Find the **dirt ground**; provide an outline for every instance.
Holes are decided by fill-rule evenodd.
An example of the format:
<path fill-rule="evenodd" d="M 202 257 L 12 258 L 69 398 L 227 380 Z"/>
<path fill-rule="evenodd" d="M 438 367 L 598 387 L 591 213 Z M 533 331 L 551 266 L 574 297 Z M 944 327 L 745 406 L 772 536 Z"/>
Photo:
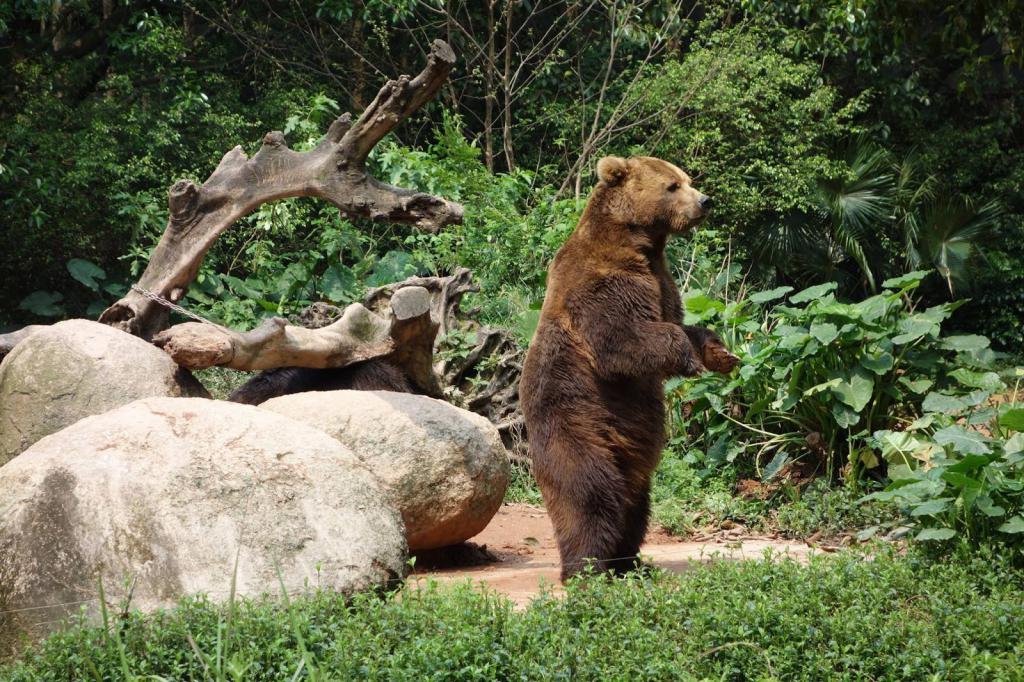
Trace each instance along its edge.
<path fill-rule="evenodd" d="M 411 581 L 433 579 L 444 582 L 469 580 L 505 594 L 521 607 L 546 588 L 559 594 L 559 556 L 551 524 L 543 508 L 525 504 L 505 504 L 488 526 L 467 545 L 459 548 L 419 554 Z M 743 530 L 728 531 L 696 541 L 685 541 L 674 537 L 659 528 L 652 528 L 640 554 L 656 566 L 675 572 L 683 572 L 696 563 L 709 560 L 716 556 L 731 559 L 760 559 L 767 549 L 802 559 L 812 550 L 806 543 L 745 535 Z"/>

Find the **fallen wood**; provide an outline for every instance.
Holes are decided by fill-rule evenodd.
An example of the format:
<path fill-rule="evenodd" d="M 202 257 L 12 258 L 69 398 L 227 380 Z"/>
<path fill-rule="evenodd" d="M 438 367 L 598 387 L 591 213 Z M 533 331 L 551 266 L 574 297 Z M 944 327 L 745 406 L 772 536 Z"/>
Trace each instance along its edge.
<path fill-rule="evenodd" d="M 436 328 L 430 318 L 430 296 L 423 288 L 409 288 L 391 300 L 390 314 L 382 316 L 357 303 L 351 304 L 335 322 L 315 330 L 291 324 L 283 318 L 271 318 L 254 330 L 238 332 L 216 325 L 192 322 L 176 325 L 157 334 L 152 342 L 168 353 L 177 364 L 192 370 L 218 366 L 250 371 L 285 367 L 336 368 L 371 359 L 393 356 L 411 369 L 431 369 L 433 338 Z"/>

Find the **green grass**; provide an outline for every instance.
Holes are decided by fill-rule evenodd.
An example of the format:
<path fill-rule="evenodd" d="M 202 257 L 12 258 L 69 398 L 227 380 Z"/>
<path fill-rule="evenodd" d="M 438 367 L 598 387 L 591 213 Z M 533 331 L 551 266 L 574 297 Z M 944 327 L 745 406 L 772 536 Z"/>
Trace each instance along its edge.
<path fill-rule="evenodd" d="M 114 679 L 156 675 L 164 679 L 291 680 L 301 666 L 300 679 L 459 680 L 619 679 L 832 680 L 1020 679 L 1024 657 L 1024 579 L 987 551 L 956 561 L 933 563 L 880 549 L 874 559 L 855 554 L 815 557 L 807 567 L 791 561 L 717 562 L 682 575 L 657 574 L 614 581 L 586 580 L 570 586 L 566 598 L 541 597 L 525 610 L 516 612 L 506 599 L 459 586 L 433 587 L 387 595 L 360 595 L 351 600 L 322 592 L 291 600 L 289 606 L 274 600 L 240 601 L 227 628 L 228 607 L 199 598 L 183 601 L 176 610 L 150 617 L 132 615 L 107 635 L 102 628 L 79 626 L 53 636 L 12 667 L 0 670 L 0 678 L 12 682 L 31 680 Z"/>
<path fill-rule="evenodd" d="M 193 374 L 204 386 L 214 399 L 225 400 L 231 392 L 253 377 L 255 373 L 239 371 L 223 367 L 216 366 L 207 369 L 196 371 Z"/>
<path fill-rule="evenodd" d="M 512 461 L 509 484 L 505 496 L 505 502 L 536 504 L 540 506 L 543 502 L 538 485 L 528 465 Z"/>

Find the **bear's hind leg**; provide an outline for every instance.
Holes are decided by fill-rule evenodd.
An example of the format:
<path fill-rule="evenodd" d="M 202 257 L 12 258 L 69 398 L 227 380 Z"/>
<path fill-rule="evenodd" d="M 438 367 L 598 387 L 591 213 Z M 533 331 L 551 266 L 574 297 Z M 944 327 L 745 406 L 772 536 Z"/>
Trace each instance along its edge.
<path fill-rule="evenodd" d="M 548 452 L 548 456 L 534 461 L 538 479 L 558 543 L 562 564 L 561 577 L 563 581 L 585 570 L 590 565 L 598 574 L 607 571 L 620 543 L 624 519 L 625 484 L 609 452 L 589 452 L 583 455 L 577 450 L 561 454 Z M 558 471 L 546 470 L 543 461 L 556 466 Z"/>
<path fill-rule="evenodd" d="M 623 523 L 618 544 L 615 550 L 615 560 L 609 563 L 609 567 L 619 575 L 641 568 L 643 565 L 638 556 L 640 548 L 644 540 L 648 528 L 650 508 L 650 485 L 649 480 L 641 489 L 633 494 L 626 504 L 623 517 Z"/>

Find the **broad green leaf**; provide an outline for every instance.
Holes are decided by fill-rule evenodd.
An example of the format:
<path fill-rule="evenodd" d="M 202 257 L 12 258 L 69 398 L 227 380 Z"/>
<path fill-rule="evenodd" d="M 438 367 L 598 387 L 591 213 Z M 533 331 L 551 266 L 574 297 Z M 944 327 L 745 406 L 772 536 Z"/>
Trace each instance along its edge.
<path fill-rule="evenodd" d="M 985 407 L 972 411 L 967 420 L 967 425 L 987 425 L 995 419 L 997 418 L 998 410 L 994 407 Z"/>
<path fill-rule="evenodd" d="M 930 500 L 917 506 L 911 511 L 911 516 L 935 515 L 945 511 L 948 507 L 953 498 L 946 497 Z"/>
<path fill-rule="evenodd" d="M 956 535 L 955 530 L 948 528 L 940 528 L 936 529 L 925 529 L 918 533 L 915 539 L 919 541 L 942 541 L 950 539 Z"/>
<path fill-rule="evenodd" d="M 225 275 L 221 278 L 230 288 L 233 293 L 241 295 L 247 298 L 256 299 L 264 297 L 261 291 L 253 287 L 252 283 L 248 280 L 244 280 L 230 275 Z"/>
<path fill-rule="evenodd" d="M 939 304 L 926 309 L 923 313 L 919 313 L 921 318 L 938 324 L 949 318 L 953 311 L 962 305 L 963 301 Z"/>
<path fill-rule="evenodd" d="M 813 322 L 810 328 L 810 334 L 824 346 L 826 346 L 836 339 L 838 335 L 838 329 L 835 324 L 824 322 Z"/>
<path fill-rule="evenodd" d="M 856 308 L 861 311 L 863 320 L 867 322 L 872 322 L 883 316 L 889 308 L 890 304 L 887 296 L 880 295 L 876 295 L 855 304 Z"/>
<path fill-rule="evenodd" d="M 995 372 L 979 372 L 960 367 L 949 374 L 964 386 L 992 391 L 1000 390 L 1006 386 Z"/>
<path fill-rule="evenodd" d="M 384 254 L 374 267 L 373 272 L 365 281 L 367 287 L 374 287 L 400 281 L 415 274 L 417 269 L 412 255 L 403 251 L 392 250 Z"/>
<path fill-rule="evenodd" d="M 833 403 L 831 409 L 833 417 L 838 425 L 843 428 L 850 428 L 857 424 L 860 418 L 860 413 L 839 402 Z"/>
<path fill-rule="evenodd" d="M 975 502 L 978 509 L 987 516 L 995 518 L 994 517 L 1004 516 L 1006 511 L 1004 507 L 995 504 L 991 498 L 987 495 L 979 495 Z"/>
<path fill-rule="evenodd" d="M 804 303 L 813 300 L 818 299 L 835 290 L 839 285 L 835 282 L 827 282 L 825 283 L 810 287 L 790 297 L 790 302 L 794 304 Z"/>
<path fill-rule="evenodd" d="M 803 347 L 812 337 L 806 333 L 793 333 L 783 337 L 779 344 L 779 349 L 790 350 Z"/>
<path fill-rule="evenodd" d="M 968 407 L 967 403 L 958 397 L 936 392 L 930 392 L 925 398 L 922 404 L 922 409 L 927 412 L 936 412 L 950 414 L 954 414 L 960 412 Z"/>
<path fill-rule="evenodd" d="M 862 448 L 856 455 L 856 459 L 860 461 L 863 466 L 867 469 L 872 469 L 878 467 L 880 464 L 880 460 L 874 451 L 869 448 Z"/>
<path fill-rule="evenodd" d="M 933 381 L 930 379 L 924 378 L 913 380 L 909 379 L 906 377 L 901 377 L 898 382 L 915 393 L 921 394 L 928 390 L 933 385 Z"/>
<path fill-rule="evenodd" d="M 874 388 L 874 379 L 870 373 L 863 369 L 858 367 L 849 378 L 832 389 L 833 394 L 841 401 L 857 412 L 863 410 L 872 397 Z"/>
<path fill-rule="evenodd" d="M 768 291 L 758 292 L 753 294 L 748 297 L 749 301 L 757 304 L 761 304 L 782 298 L 788 293 L 794 290 L 792 286 L 781 286 Z"/>
<path fill-rule="evenodd" d="M 989 347 L 990 342 L 987 337 L 978 335 L 957 335 L 941 338 L 940 345 L 945 349 L 961 352 L 978 351 Z"/>
<path fill-rule="evenodd" d="M 541 310 L 529 309 L 522 312 L 517 318 L 515 328 L 523 338 L 527 340 L 527 345 L 532 340 L 540 321 Z M 665 390 L 669 390 L 667 383 Z"/>
<path fill-rule="evenodd" d="M 958 472 L 945 471 L 941 474 L 940 478 L 955 487 L 961 489 L 961 491 L 972 491 L 976 492 L 980 491 L 982 484 L 979 480 L 969 477 L 962 473 Z"/>
<path fill-rule="evenodd" d="M 875 525 L 864 528 L 856 533 L 856 538 L 858 542 L 865 542 L 870 539 L 876 534 L 879 529 L 879 525 Z"/>
<path fill-rule="evenodd" d="M 19 304 L 19 309 L 26 310 L 34 314 L 45 317 L 56 317 L 64 314 L 64 308 L 58 304 L 63 300 L 63 295 L 58 292 L 34 291 L 24 298 Z"/>
<path fill-rule="evenodd" d="M 1005 533 L 1016 534 L 1024 533 L 1024 518 L 1020 515 L 1015 515 L 1006 522 L 999 526 L 998 530 Z"/>
<path fill-rule="evenodd" d="M 968 454 L 957 462 L 946 469 L 946 472 L 959 473 L 965 473 L 989 465 L 989 459 L 985 455 L 977 454 Z"/>
<path fill-rule="evenodd" d="M 882 431 L 875 434 L 882 449 L 882 457 L 891 464 L 898 464 L 910 466 L 914 465 L 915 460 L 929 462 L 937 448 L 934 444 L 918 438 L 907 432 Z M 890 471 L 890 476 L 896 475 Z"/>
<path fill-rule="evenodd" d="M 898 328 L 901 333 L 891 339 L 893 344 L 900 345 L 917 340 L 929 334 L 938 332 L 939 328 L 938 324 L 933 321 L 926 319 L 922 315 L 918 315 L 911 317 L 902 319 L 899 323 Z"/>
<path fill-rule="evenodd" d="M 970 431 L 959 425 L 953 425 L 937 431 L 934 435 L 935 442 L 941 445 L 951 445 L 955 451 L 965 454 L 987 454 L 991 451 L 983 436 L 976 431 Z"/>
<path fill-rule="evenodd" d="M 906 428 L 907 431 L 918 431 L 932 426 L 936 420 L 936 415 L 933 413 L 929 413 L 912 421 Z"/>
<path fill-rule="evenodd" d="M 1012 408 L 1001 414 L 999 418 L 999 426 L 1006 429 L 1020 432 L 1024 432 L 1024 408 Z"/>
<path fill-rule="evenodd" d="M 931 273 L 931 270 L 922 270 L 918 271 L 913 271 L 900 276 L 885 280 L 882 284 L 883 289 L 892 289 L 896 290 L 903 289 L 912 289 L 917 287 L 923 279 Z"/>
<path fill-rule="evenodd" d="M 1017 433 L 1005 441 L 1004 446 L 1004 452 L 1008 455 L 1024 452 L 1024 433 Z"/>
<path fill-rule="evenodd" d="M 884 351 L 879 354 L 861 357 L 860 365 L 880 376 L 886 374 L 894 365 L 894 359 L 891 353 Z"/>
<path fill-rule="evenodd" d="M 863 312 L 854 305 L 835 302 L 829 302 L 814 306 L 814 313 L 820 316 L 839 317 L 848 320 L 860 320 Z"/>
<path fill-rule="evenodd" d="M 767 481 L 774 477 L 790 459 L 788 454 L 784 451 L 779 451 L 763 471 L 762 480 Z"/>
<path fill-rule="evenodd" d="M 707 451 L 706 458 L 709 465 L 715 466 L 720 465 L 726 462 L 729 449 L 729 436 L 726 434 L 718 438 Z"/>
<path fill-rule="evenodd" d="M 351 269 L 339 263 L 333 263 L 325 272 L 320 282 L 321 293 L 329 300 L 336 303 L 349 301 L 354 295 L 356 287 L 356 278 Z"/>
<path fill-rule="evenodd" d="M 810 396 L 827 390 L 837 386 L 842 382 L 842 378 L 835 378 L 811 387 L 805 390 L 803 394 L 805 396 Z"/>
<path fill-rule="evenodd" d="M 685 380 L 681 377 L 672 377 L 665 381 L 664 389 L 665 394 L 669 394 L 678 388 L 683 384 Z"/>
<path fill-rule="evenodd" d="M 87 287 L 94 292 L 99 292 L 100 288 L 100 280 L 106 279 L 106 274 L 103 269 L 89 261 L 75 258 L 68 261 L 66 265 L 68 271 L 74 279 Z"/>

